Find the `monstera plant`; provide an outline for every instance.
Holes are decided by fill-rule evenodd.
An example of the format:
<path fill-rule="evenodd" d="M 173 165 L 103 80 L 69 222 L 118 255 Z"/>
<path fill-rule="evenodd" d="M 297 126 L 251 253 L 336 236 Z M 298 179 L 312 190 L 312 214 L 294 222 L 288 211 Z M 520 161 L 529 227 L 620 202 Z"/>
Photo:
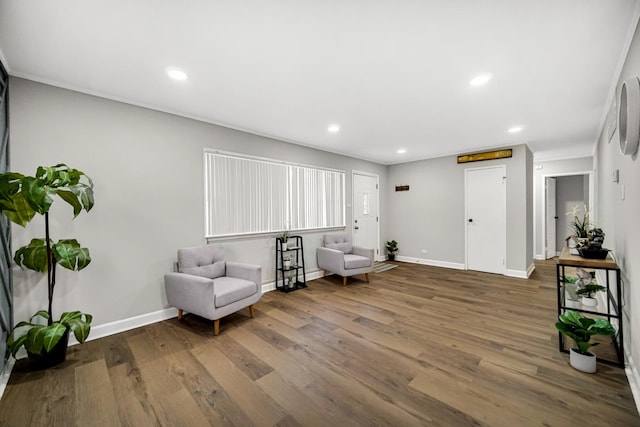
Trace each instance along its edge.
<path fill-rule="evenodd" d="M 21 267 L 47 274 L 48 289 L 48 308 L 37 312 L 27 321 L 19 322 L 14 328 L 7 341 L 8 346 L 15 357 L 18 350 L 24 345 L 30 357 L 42 358 L 52 353 L 59 343 L 64 343 L 62 360 L 54 361 L 54 364 L 65 360 L 68 332 L 72 331 L 79 342 L 83 344 L 89 335 L 92 316 L 79 311 L 63 312 L 59 319 L 55 321 L 52 311 L 53 296 L 56 284 L 56 266 L 60 266 L 73 271 L 83 270 L 91 261 L 89 250 L 82 247 L 76 239 L 64 239 L 54 242 L 50 236 L 49 210 L 57 197 L 72 206 L 74 219 L 84 210 L 88 212 L 94 206 L 93 182 L 84 172 L 70 168 L 64 163 L 49 167 L 38 167 L 35 176 L 25 176 L 19 173 L 7 172 L 0 174 L 0 209 L 10 221 L 24 227 L 38 214 L 44 216 L 45 237 L 32 239 L 30 243 L 16 251 L 14 257 L 15 263 Z"/>

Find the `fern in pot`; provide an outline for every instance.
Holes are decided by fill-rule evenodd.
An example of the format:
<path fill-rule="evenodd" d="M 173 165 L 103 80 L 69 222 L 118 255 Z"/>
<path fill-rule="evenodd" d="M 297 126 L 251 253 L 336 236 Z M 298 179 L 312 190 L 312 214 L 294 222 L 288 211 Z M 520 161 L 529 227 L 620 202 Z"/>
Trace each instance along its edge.
<path fill-rule="evenodd" d="M 77 311 L 65 312 L 55 321 L 52 309 L 54 292 L 56 284 L 56 271 L 57 265 L 73 271 L 79 271 L 85 268 L 91 261 L 89 250 L 82 247 L 76 239 L 64 239 L 54 242 L 50 236 L 49 211 L 55 199 L 59 198 L 69 204 L 73 209 L 74 218 L 84 210 L 88 212 L 94 206 L 93 182 L 84 172 L 70 168 L 64 163 L 49 167 L 38 167 L 35 176 L 27 176 L 13 172 L 0 173 L 0 210 L 13 222 L 24 227 L 33 220 L 36 214 L 44 215 L 45 237 L 32 239 L 30 243 L 15 252 L 14 261 L 20 267 L 46 274 L 48 290 L 48 307 L 35 313 L 29 320 L 18 322 L 7 339 L 7 344 L 14 357 L 20 348 L 24 346 L 34 367 L 41 368 L 53 366 L 65 360 L 69 332 L 71 331 L 80 343 L 84 343 L 90 333 L 91 315 Z"/>

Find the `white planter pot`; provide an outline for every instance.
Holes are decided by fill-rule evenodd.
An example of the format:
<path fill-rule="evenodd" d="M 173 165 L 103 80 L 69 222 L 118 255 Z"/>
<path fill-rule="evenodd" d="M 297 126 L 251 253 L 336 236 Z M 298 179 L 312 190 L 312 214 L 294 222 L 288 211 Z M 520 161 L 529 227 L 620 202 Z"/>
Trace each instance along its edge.
<path fill-rule="evenodd" d="M 566 307 L 571 308 L 580 308 L 580 301 L 567 299 L 566 302 Z"/>
<path fill-rule="evenodd" d="M 586 355 L 579 353 L 572 348 L 570 351 L 570 365 L 577 370 L 587 373 L 596 373 L 596 355 L 590 352 L 589 351 L 589 355 Z"/>
<path fill-rule="evenodd" d="M 592 307 L 596 307 L 597 305 L 597 301 L 595 298 L 583 297 L 582 298 L 582 304 L 585 306 Z"/>
<path fill-rule="evenodd" d="M 289 269 L 291 266 L 291 262 L 289 261 L 284 261 L 284 269 Z"/>
<path fill-rule="evenodd" d="M 283 242 L 282 245 L 282 249 L 283 251 L 287 250 L 287 246 L 288 244 L 287 242 Z"/>

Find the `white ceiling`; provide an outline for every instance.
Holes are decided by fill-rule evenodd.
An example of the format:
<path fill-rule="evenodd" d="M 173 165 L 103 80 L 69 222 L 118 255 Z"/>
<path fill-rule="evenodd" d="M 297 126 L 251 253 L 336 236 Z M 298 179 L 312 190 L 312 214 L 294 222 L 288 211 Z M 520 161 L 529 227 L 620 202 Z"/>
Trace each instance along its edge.
<path fill-rule="evenodd" d="M 29 0 L 0 0 L 0 53 L 11 75 L 22 77 L 330 151 L 388 164 L 527 143 L 538 159 L 591 156 L 638 17 L 638 0 L 252 0 Z M 181 83 L 167 78 L 166 69 L 172 66 L 185 70 L 190 78 Z M 468 81 L 486 71 L 494 76 L 486 86 L 472 88 Z M 326 132 L 332 122 L 342 126 L 337 135 Z M 525 128 L 518 134 L 508 134 L 507 129 L 518 124 Z"/>

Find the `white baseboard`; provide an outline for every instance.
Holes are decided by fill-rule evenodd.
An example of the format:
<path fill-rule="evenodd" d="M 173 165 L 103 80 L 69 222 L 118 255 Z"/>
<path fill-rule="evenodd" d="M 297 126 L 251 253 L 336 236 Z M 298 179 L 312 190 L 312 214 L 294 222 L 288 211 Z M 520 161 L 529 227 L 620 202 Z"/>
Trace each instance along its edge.
<path fill-rule="evenodd" d="M 535 264 L 531 263 L 528 267 L 526 271 L 520 270 L 511 270 L 507 269 L 504 274 L 505 276 L 526 279 L 528 279 L 535 269 Z"/>
<path fill-rule="evenodd" d="M 625 370 L 635 403 L 639 414 L 640 414 L 640 375 L 636 366 L 631 356 L 628 352 L 626 352 L 627 362 Z"/>
<path fill-rule="evenodd" d="M 536 254 L 535 256 L 535 260 L 543 261 L 547 259 L 545 257 L 544 255 Z"/>
<path fill-rule="evenodd" d="M 416 258 L 414 258 L 403 256 L 396 256 L 395 260 L 410 263 L 421 264 L 439 267 L 454 269 L 463 270 L 465 269 L 465 265 L 460 263 L 456 263 L 436 260 Z"/>
<path fill-rule="evenodd" d="M 12 369 L 15 363 L 15 359 L 10 355 L 3 369 L 0 373 L 0 399 L 1 399 L 8 383 Z"/>

